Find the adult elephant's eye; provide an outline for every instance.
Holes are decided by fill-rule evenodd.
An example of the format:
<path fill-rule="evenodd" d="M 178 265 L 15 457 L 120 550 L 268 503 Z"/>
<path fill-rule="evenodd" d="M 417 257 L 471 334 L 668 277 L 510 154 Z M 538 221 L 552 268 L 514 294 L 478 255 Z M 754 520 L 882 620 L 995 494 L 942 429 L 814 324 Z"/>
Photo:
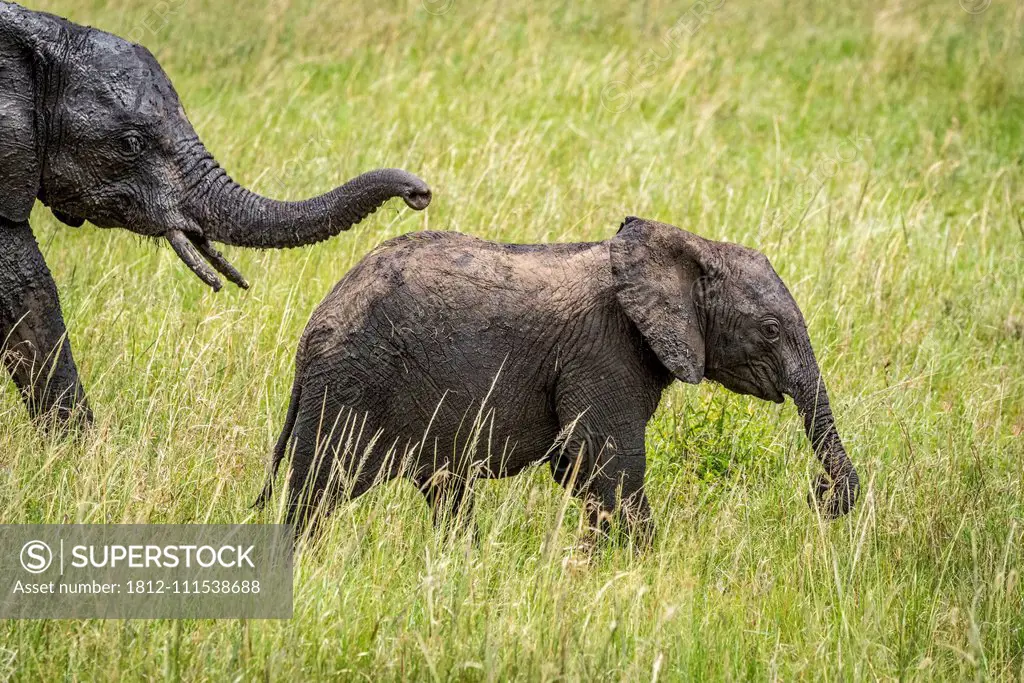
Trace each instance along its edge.
<path fill-rule="evenodd" d="M 125 156 L 134 157 L 142 153 L 145 145 L 142 136 L 136 132 L 131 131 L 122 135 L 119 141 L 120 150 Z"/>
<path fill-rule="evenodd" d="M 762 334 L 770 341 L 777 341 L 780 335 L 780 325 L 775 319 L 769 318 L 762 321 L 761 326 Z"/>

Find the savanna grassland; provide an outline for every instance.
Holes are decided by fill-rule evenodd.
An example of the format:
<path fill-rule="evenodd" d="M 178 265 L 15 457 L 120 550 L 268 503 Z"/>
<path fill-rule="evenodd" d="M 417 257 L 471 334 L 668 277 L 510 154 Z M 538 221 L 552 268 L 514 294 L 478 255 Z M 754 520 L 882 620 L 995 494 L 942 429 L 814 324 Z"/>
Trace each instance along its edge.
<path fill-rule="evenodd" d="M 98 420 L 79 441 L 50 440 L 34 429 L 9 381 L 0 388 L 0 522 L 143 523 L 272 522 L 279 513 L 249 511 L 287 404 L 296 342 L 312 308 L 360 257 L 382 240 L 413 230 L 442 229 L 520 243 L 609 238 L 627 213 L 652 218 L 764 250 L 801 304 L 831 392 L 839 428 L 864 485 L 853 515 L 823 523 L 804 502 L 810 479 L 818 470 L 795 409 L 735 395 L 713 385 L 673 385 L 648 429 L 648 491 L 660 527 L 654 548 L 642 556 L 617 543 L 587 553 L 579 544 L 579 509 L 540 467 L 529 475 L 479 485 L 479 542 L 435 534 L 424 500 L 408 483 L 394 482 L 336 510 L 319 547 L 298 557 L 294 618 L 288 621 L 25 621 L 0 624 L 0 676 L 22 680 L 172 679 L 687 680 L 1011 679 L 1024 677 L 1024 90 L 1024 4 L 1007 0 L 911 2 L 547 2 L 235 0 L 36 0 L 28 5 L 142 41 L 162 61 L 204 142 L 236 179 L 276 198 L 305 198 L 379 165 L 406 167 L 431 182 L 436 199 L 424 214 L 393 202 L 352 231 L 315 247 L 279 252 L 225 251 L 254 287 L 211 293 L 166 248 L 119 230 L 65 228 L 38 205 L 32 223 L 58 284 L 76 356 Z"/>

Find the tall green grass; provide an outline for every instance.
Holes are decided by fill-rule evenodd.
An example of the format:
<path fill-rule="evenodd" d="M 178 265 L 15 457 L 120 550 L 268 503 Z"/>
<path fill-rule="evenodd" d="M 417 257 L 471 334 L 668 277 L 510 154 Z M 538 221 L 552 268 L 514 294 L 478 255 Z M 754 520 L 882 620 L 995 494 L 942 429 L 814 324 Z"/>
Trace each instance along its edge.
<path fill-rule="evenodd" d="M 254 287 L 212 294 L 166 249 L 119 231 L 63 228 L 41 207 L 32 221 L 59 286 L 74 348 L 99 422 L 81 442 L 49 441 L 31 426 L 9 382 L 0 391 L 0 522 L 267 522 L 249 511 L 286 406 L 296 342 L 312 308 L 359 257 L 385 238 L 428 227 L 520 242 L 605 239 L 629 213 L 763 249 L 801 303 L 833 396 L 840 429 L 865 486 L 853 515 L 822 524 L 803 502 L 815 465 L 792 404 L 774 406 L 708 385 L 672 387 L 648 429 L 649 493 L 660 526 L 655 548 L 640 557 L 615 544 L 589 554 L 578 548 L 578 509 L 543 471 L 479 486 L 479 544 L 435 535 L 421 496 L 398 481 L 336 510 L 320 548 L 302 555 L 296 571 L 295 617 L 289 621 L 61 621 L 0 623 L 0 676 L 26 680 L 367 679 L 455 680 L 1019 679 L 1024 675 L 1024 602 L 1021 583 L 1024 497 L 1024 172 L 1024 4 L 1000 1 L 973 15 L 953 0 L 931 2 L 757 3 L 467 2 L 445 3 L 179 0 L 156 6 L 136 0 L 41 0 L 31 5 L 143 41 L 168 71 L 202 137 L 233 177 L 271 195 L 308 197 L 374 166 L 404 166 L 430 181 L 436 200 L 423 215 L 391 204 L 352 231 L 317 247 L 281 252 L 228 251 Z"/>

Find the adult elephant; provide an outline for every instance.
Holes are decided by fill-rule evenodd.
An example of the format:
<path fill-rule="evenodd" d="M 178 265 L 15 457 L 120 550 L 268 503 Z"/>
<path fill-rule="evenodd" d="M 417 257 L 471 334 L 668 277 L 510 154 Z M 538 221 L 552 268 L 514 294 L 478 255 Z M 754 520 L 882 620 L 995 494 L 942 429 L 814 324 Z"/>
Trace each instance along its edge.
<path fill-rule="evenodd" d="M 423 180 L 403 170 L 385 169 L 368 172 L 324 195 L 301 202 L 280 202 L 258 196 L 235 183 L 206 149 L 188 119 L 170 81 L 150 52 L 117 36 L 0 1 L 0 334 L 4 363 L 21 392 L 30 413 L 66 423 L 71 419 L 92 420 L 68 341 L 56 287 L 27 221 L 37 198 L 62 222 L 77 227 L 88 221 L 100 227 L 122 227 L 144 236 L 165 238 L 182 261 L 205 283 L 217 291 L 221 285 L 217 272 L 244 289 L 247 282 L 214 247 L 212 242 L 255 248 L 287 248 L 317 243 L 353 226 L 393 196 L 402 198 L 412 209 L 425 209 L 432 195 Z"/>

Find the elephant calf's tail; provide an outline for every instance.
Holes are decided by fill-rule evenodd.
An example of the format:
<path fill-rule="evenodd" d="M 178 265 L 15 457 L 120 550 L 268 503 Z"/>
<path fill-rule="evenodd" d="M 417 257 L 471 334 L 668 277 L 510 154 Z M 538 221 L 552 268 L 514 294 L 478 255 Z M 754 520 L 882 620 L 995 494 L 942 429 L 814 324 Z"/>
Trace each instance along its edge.
<path fill-rule="evenodd" d="M 263 489 L 252 506 L 254 508 L 263 508 L 272 496 L 276 476 L 281 463 L 284 459 L 295 424 L 299 408 L 301 389 L 300 375 L 297 371 L 292 389 L 290 401 L 283 427 L 274 449 L 266 480 Z"/>

